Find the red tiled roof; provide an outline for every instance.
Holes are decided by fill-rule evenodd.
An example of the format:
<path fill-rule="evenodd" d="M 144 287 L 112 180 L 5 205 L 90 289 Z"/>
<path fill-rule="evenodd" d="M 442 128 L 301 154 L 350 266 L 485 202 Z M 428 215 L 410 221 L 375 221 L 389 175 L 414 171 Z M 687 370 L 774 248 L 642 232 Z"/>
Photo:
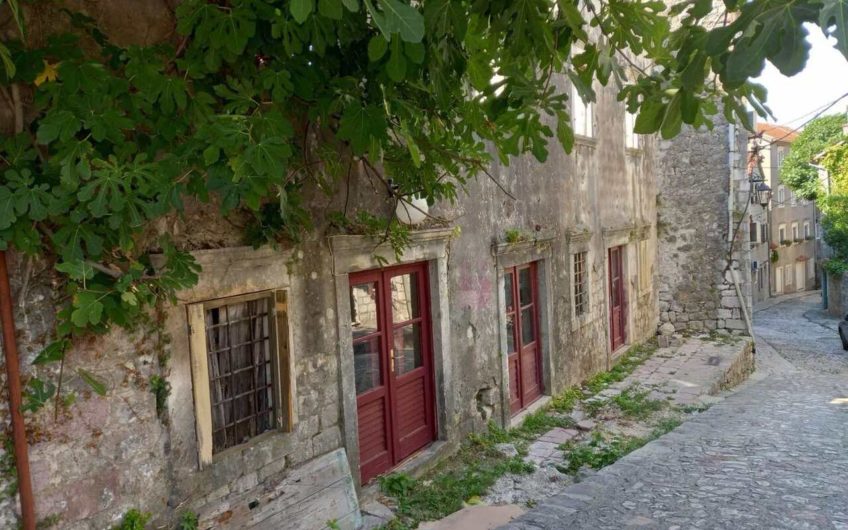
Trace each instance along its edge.
<path fill-rule="evenodd" d="M 783 142 L 790 143 L 794 141 L 799 135 L 799 133 L 788 127 L 776 124 L 760 123 L 756 123 L 756 131 L 773 140 L 779 140 Z"/>

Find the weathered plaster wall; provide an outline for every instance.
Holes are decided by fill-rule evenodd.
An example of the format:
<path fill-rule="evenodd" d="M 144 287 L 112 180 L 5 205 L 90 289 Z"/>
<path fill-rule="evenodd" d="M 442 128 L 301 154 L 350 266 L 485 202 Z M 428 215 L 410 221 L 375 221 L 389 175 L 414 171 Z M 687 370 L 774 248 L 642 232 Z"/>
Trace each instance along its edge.
<path fill-rule="evenodd" d="M 737 128 L 733 137 L 730 125 L 720 118 L 712 131 L 685 129 L 679 136 L 661 143 L 659 150 L 658 184 L 660 189 L 658 213 L 658 232 L 660 267 L 659 304 L 661 330 L 665 332 L 684 331 L 724 330 L 740 333 L 747 332 L 742 306 L 750 307 L 750 249 L 747 207 L 749 186 L 745 172 L 747 136 Z M 732 266 L 736 271 L 743 298 L 737 296 L 730 270 L 725 271 L 729 257 L 728 229 L 732 221 L 734 230 L 739 221 Z"/>
<path fill-rule="evenodd" d="M 540 239 L 550 246 L 549 257 L 542 257 L 549 269 L 547 291 L 553 309 L 550 318 L 550 386 L 545 393 L 557 392 L 610 365 L 607 290 L 607 248 L 615 244 L 625 244 L 628 307 L 629 311 L 628 342 L 640 342 L 654 335 L 656 327 L 656 293 L 654 287 L 656 242 L 654 230 L 656 185 L 653 179 L 653 140 L 645 138 L 645 149 L 627 153 L 624 147 L 624 110 L 610 90 L 601 90 L 594 111 L 595 138 L 578 138 L 573 154 L 568 155 L 554 142 L 545 164 L 528 156 L 514 161 L 506 168 L 494 162 L 491 172 L 515 199 L 502 192 L 494 182 L 482 176 L 470 184 L 468 198 L 452 208 L 441 204 L 436 211 L 461 227 L 461 236 L 451 244 L 450 275 L 452 301 L 451 333 L 457 358 L 466 360 L 457 364 L 457 402 L 462 408 L 463 432 L 482 427 L 487 418 L 477 410 L 481 399 L 493 401 L 495 419 L 503 416 L 499 398 L 491 399 L 491 389 L 498 395 L 503 387 L 502 357 L 505 348 L 500 339 L 497 297 L 501 297 L 503 288 L 492 246 L 504 243 L 506 230 L 518 230 L 529 240 Z M 589 294 L 590 313 L 579 318 L 573 315 L 571 255 L 578 250 L 588 250 Z M 645 240 L 645 274 L 650 276 L 647 287 L 639 289 L 639 240 Z"/>

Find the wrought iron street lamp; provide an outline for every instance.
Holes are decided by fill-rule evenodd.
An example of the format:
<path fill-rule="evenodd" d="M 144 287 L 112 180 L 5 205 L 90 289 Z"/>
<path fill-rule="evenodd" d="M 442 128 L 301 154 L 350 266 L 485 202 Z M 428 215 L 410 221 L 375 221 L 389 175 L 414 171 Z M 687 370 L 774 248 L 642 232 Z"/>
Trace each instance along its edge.
<path fill-rule="evenodd" d="M 752 196 L 752 202 L 758 202 L 763 208 L 767 208 L 771 199 L 772 189 L 763 181 L 752 181 L 752 185 L 754 186 L 754 192 Z"/>

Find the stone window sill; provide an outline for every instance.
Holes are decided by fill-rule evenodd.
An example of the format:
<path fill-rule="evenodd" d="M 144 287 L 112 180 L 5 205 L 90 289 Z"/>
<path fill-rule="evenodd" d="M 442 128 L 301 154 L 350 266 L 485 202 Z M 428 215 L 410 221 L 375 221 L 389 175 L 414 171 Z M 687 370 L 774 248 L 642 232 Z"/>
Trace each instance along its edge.
<path fill-rule="evenodd" d="M 595 137 L 576 134 L 574 138 L 574 144 L 577 145 L 593 148 L 595 148 L 597 144 L 597 138 Z"/>

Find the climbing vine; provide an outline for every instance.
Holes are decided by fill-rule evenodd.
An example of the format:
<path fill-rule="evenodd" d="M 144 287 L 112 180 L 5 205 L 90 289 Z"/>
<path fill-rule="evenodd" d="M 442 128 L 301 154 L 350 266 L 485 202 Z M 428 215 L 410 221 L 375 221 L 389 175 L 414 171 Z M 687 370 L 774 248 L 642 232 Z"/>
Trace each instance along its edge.
<path fill-rule="evenodd" d="M 638 114 L 635 131 L 672 137 L 686 124 L 708 125 L 720 106 L 728 118 L 748 122 L 747 105 L 765 114 L 763 88 L 749 82 L 769 60 L 788 76 L 801 70 L 807 57 L 806 22 L 818 23 L 848 53 L 844 1 L 726 0 L 718 13 L 710 0 L 690 0 L 667 5 L 659 1 L 483 0 L 184 0 L 176 9 L 175 39 L 146 46 L 114 44 L 94 19 L 46 1 L 7 2 L 19 32 L 0 46 L 0 94 L 14 117 L 14 130 L 0 141 L 0 247 L 47 257 L 65 282 L 55 341 L 37 356 L 36 364 L 62 361 L 74 336 L 129 325 L 153 305 L 196 283 L 201 269 L 184 247 L 151 229 L 152 221 L 183 213 L 188 200 L 215 203 L 222 216 L 245 215 L 253 220 L 244 230 L 253 243 L 295 243 L 317 220 L 306 200 L 308 190 L 343 193 L 356 167 L 396 200 L 416 194 L 432 202 L 455 199 L 470 178 L 485 175 L 493 157 L 504 163 L 523 153 L 545 161 L 550 140 L 569 150 L 573 143 L 568 100 L 557 79 L 568 78 L 585 100 L 594 100 L 594 87 L 614 82 L 627 109 Z M 354 225 L 402 247 L 409 240 L 395 220 L 366 212 L 336 212 L 327 216 L 340 226 Z M 54 9 L 59 30 L 33 41 L 24 29 L 27 8 Z M 58 391 L 51 383 L 32 381 L 29 390 L 34 408 Z M 78 373 L 97 392 L 106 391 L 92 374 Z"/>

